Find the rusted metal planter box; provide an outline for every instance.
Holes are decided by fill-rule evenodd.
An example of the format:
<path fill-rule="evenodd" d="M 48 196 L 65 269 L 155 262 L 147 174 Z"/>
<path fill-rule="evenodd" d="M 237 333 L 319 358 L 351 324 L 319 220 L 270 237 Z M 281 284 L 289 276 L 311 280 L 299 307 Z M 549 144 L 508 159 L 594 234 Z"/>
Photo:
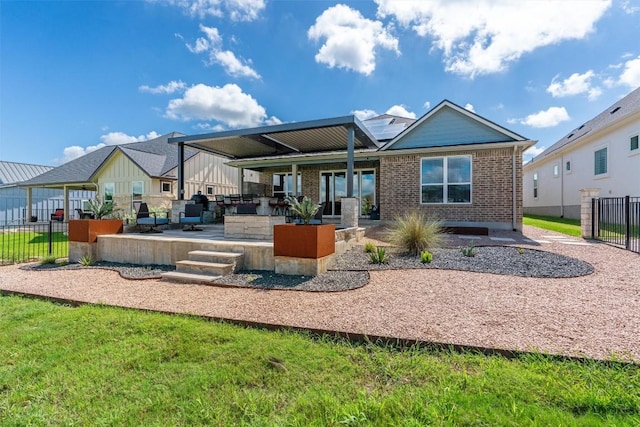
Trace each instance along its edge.
<path fill-rule="evenodd" d="M 79 220 L 69 220 L 68 227 L 69 241 L 80 242 L 95 243 L 97 240 L 97 236 L 102 235 L 123 233 L 123 221 L 120 219 L 81 219 Z"/>
<path fill-rule="evenodd" d="M 309 225 L 297 224 L 283 224 L 274 226 L 274 234 L 273 238 L 274 246 L 274 256 L 280 256 L 318 259 L 335 253 L 335 224 L 329 224 Z"/>

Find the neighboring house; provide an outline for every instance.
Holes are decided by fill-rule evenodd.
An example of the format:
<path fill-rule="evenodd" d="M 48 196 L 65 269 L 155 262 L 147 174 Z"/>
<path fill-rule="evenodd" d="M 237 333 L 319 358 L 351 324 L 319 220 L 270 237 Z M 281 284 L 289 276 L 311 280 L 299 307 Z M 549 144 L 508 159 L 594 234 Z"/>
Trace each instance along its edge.
<path fill-rule="evenodd" d="M 529 214 L 554 216 L 580 219 L 580 190 L 588 188 L 599 189 L 602 197 L 640 196 L 640 149 L 639 145 L 640 127 L 640 87 L 639 87 L 592 119 L 570 132 L 533 159 L 524 166 L 524 211 Z"/>
<path fill-rule="evenodd" d="M 116 207 L 126 213 L 133 212 L 135 202 L 147 202 L 150 207 L 171 208 L 171 201 L 178 198 L 175 182 L 177 180 L 178 150 L 167 142 L 169 138 L 182 135 L 174 132 L 148 141 L 106 146 L 86 154 L 27 181 L 21 184 L 31 190 L 41 187 L 69 190 L 82 189 L 94 189 L 101 199 L 115 203 Z M 237 169 L 224 165 L 224 159 L 219 156 L 194 150 L 184 150 L 184 187 L 186 199 L 200 190 L 204 194 L 233 193 L 237 192 L 239 179 Z M 68 218 L 75 218 L 73 211 Z"/>
<path fill-rule="evenodd" d="M 362 121 L 350 116 L 171 138 L 170 143 L 225 155 L 230 158 L 228 165 L 260 171 L 262 182 L 270 188 L 269 195 L 302 194 L 324 204 L 324 215 L 330 217 L 341 216 L 343 197 L 357 197 L 360 201 L 359 214 L 366 217 L 374 204 L 379 210 L 381 220 L 391 220 L 412 209 L 419 209 L 452 225 L 483 226 L 496 229 L 522 229 L 522 152 L 536 143 L 446 100 L 417 120 L 385 115 Z"/>
<path fill-rule="evenodd" d="M 19 186 L 24 182 L 50 170 L 54 168 L 48 166 L 2 161 L 0 161 L 0 225 L 22 224 L 30 220 L 27 211 L 27 191 Z M 31 210 L 31 215 L 39 220 L 49 220 L 51 214 L 58 208 L 62 208 L 64 203 L 62 190 L 43 188 L 39 188 L 32 191 Z M 70 205 L 80 207 L 83 200 L 93 197 L 93 192 L 74 191 L 70 193 Z"/>

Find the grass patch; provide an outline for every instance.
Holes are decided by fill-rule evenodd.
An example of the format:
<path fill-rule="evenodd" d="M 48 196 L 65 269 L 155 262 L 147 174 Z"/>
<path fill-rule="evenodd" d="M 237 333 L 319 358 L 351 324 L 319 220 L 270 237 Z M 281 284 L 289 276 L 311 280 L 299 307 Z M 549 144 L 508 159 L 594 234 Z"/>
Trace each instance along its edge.
<path fill-rule="evenodd" d="M 10 232 L 0 233 L 0 264 L 7 263 L 20 263 L 40 259 L 47 256 L 52 256 L 58 258 L 63 258 L 68 256 L 68 237 L 62 232 L 52 232 L 52 253 L 49 255 L 49 232 Z"/>
<path fill-rule="evenodd" d="M 100 306 L 71 307 L 16 297 L 0 297 L 0 425 L 237 425 L 256 426 L 289 425 L 295 426 L 382 425 L 632 425 L 640 423 L 640 367 L 613 363 L 559 361 L 549 357 L 527 355 L 510 361 L 501 357 L 414 349 L 402 350 L 370 344 L 355 345 L 338 339 L 316 339 L 301 333 L 265 331 L 198 319 Z"/>
<path fill-rule="evenodd" d="M 580 220 L 565 218 L 542 216 L 528 215 L 524 215 L 523 220 L 523 224 L 553 231 L 577 237 L 581 236 Z"/>

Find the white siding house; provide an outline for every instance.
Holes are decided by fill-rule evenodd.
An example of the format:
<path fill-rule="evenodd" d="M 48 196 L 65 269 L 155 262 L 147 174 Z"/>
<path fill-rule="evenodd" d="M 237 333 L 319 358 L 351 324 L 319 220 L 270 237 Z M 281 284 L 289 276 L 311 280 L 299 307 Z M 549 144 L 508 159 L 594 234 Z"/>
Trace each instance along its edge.
<path fill-rule="evenodd" d="M 555 216 L 580 219 L 580 190 L 587 188 L 599 189 L 600 197 L 640 196 L 640 149 L 638 140 L 640 135 L 640 87 L 629 94 L 583 125 L 573 130 L 524 166 L 523 185 L 524 210 L 526 214 Z"/>

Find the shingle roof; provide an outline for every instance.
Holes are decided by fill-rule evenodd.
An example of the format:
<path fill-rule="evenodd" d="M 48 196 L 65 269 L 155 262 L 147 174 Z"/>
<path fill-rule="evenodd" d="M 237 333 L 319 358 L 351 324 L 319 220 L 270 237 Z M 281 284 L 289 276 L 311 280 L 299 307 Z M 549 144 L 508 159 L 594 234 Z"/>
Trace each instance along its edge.
<path fill-rule="evenodd" d="M 48 166 L 29 164 L 12 162 L 0 161 L 0 186 L 18 183 L 31 179 L 39 175 L 52 169 L 52 167 Z"/>
<path fill-rule="evenodd" d="M 533 163 L 537 158 L 542 158 L 566 146 L 574 143 L 589 134 L 592 134 L 612 125 L 617 122 L 624 119 L 632 114 L 640 112 L 640 86 L 587 122 L 575 129 L 553 144 L 532 160 Z"/>
<path fill-rule="evenodd" d="M 121 152 L 139 166 L 141 170 L 151 177 L 159 177 L 178 166 L 178 150 L 176 146 L 168 144 L 168 138 L 183 135 L 176 132 L 173 132 L 151 140 L 118 145 L 106 146 L 77 158 L 55 168 L 23 183 L 25 185 L 65 184 L 90 182 L 95 174 L 109 157 L 117 150 Z M 196 151 L 185 148 L 185 161 L 194 155 Z"/>

